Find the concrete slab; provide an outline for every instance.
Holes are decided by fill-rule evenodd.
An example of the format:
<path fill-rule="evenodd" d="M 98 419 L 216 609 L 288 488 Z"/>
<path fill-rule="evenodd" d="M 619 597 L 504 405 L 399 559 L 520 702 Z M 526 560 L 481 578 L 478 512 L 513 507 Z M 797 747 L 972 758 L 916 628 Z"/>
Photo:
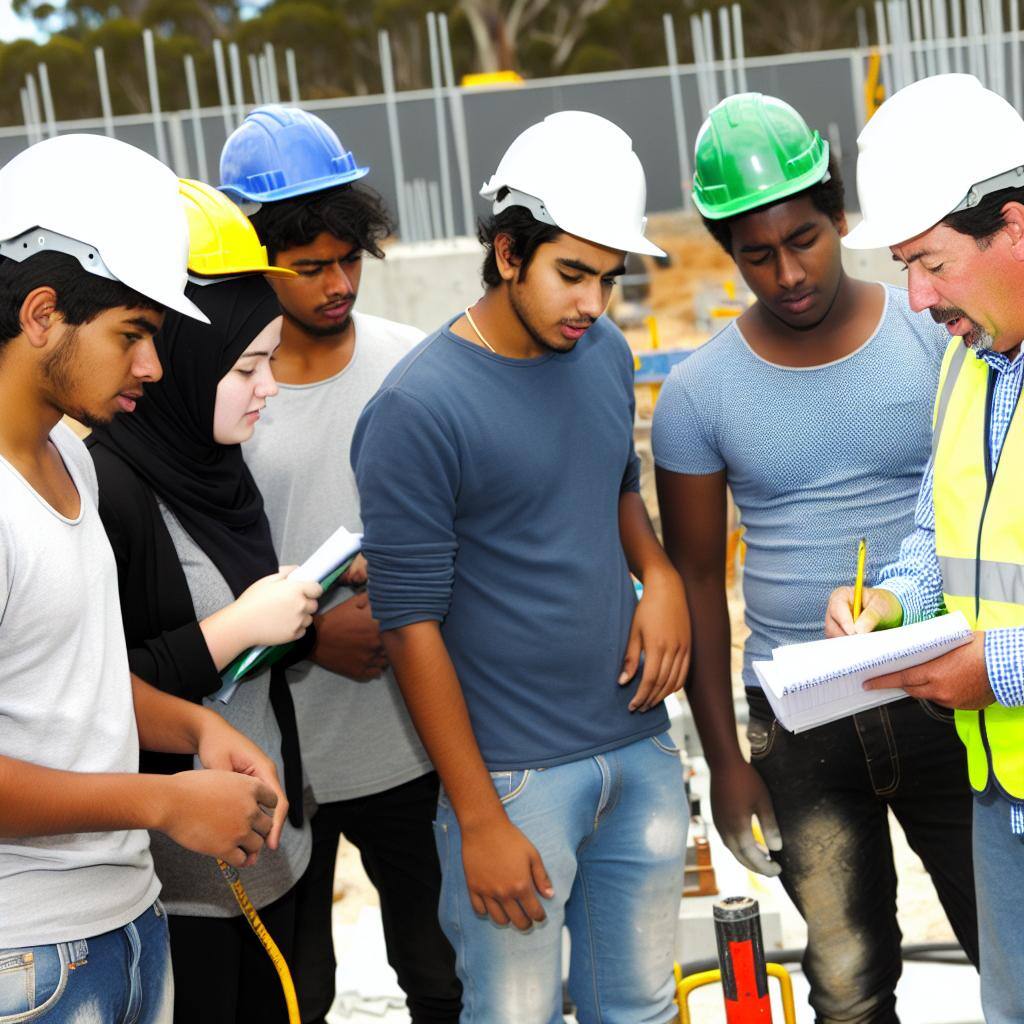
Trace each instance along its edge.
<path fill-rule="evenodd" d="M 484 252 L 476 238 L 461 237 L 442 241 L 418 243 L 399 243 L 386 247 L 384 260 L 364 258 L 357 310 L 415 326 L 428 333 L 434 330 L 460 310 L 477 300 L 484 290 L 479 276 Z"/>

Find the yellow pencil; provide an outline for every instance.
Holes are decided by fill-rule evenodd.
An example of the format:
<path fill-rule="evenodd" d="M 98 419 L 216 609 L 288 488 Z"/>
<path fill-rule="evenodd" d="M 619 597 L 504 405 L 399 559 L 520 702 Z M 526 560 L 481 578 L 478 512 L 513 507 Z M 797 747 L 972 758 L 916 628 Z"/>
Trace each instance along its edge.
<path fill-rule="evenodd" d="M 861 538 L 858 547 L 857 566 L 852 609 L 852 615 L 855 622 L 861 614 L 866 555 L 866 538 Z"/>

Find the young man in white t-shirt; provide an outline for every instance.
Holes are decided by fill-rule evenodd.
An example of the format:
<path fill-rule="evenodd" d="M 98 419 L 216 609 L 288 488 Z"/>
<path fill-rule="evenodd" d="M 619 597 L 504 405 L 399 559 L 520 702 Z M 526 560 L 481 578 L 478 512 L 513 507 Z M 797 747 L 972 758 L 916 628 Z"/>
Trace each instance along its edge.
<path fill-rule="evenodd" d="M 340 525 L 361 533 L 359 498 L 348 458 L 358 416 L 392 367 L 424 336 L 417 328 L 354 311 L 364 254 L 383 258 L 379 243 L 392 229 L 380 195 L 356 180 L 366 174 L 326 124 L 308 112 L 274 106 L 254 110 L 227 143 L 221 159 L 222 188 L 237 200 L 262 203 L 251 219 L 272 260 L 299 273 L 297 278 L 273 283 L 285 316 L 274 372 L 280 391 L 263 415 L 260 432 L 244 446 L 246 460 L 262 490 L 278 556 L 301 561 Z M 358 570 L 322 604 L 313 659 L 289 671 L 300 734 L 303 764 L 317 809 L 312 819 L 313 850 L 309 867 L 300 885 L 294 970 L 304 1024 L 324 1021 L 334 998 L 335 961 L 330 933 L 336 853 L 342 833 L 359 848 L 365 869 L 379 892 L 388 957 L 406 994 L 413 1024 L 457 1024 L 462 999 L 452 951 L 437 921 L 440 873 L 432 827 L 438 792 L 438 779 L 411 723 L 384 653 L 365 591 L 351 589 L 365 583 L 365 570 Z"/>
<path fill-rule="evenodd" d="M 203 316 L 184 295 L 188 235 L 172 171 L 132 147 L 102 137 L 66 136 L 38 144 L 0 169 L 0 466 L 0 908 L 0 1020 L 77 1021 L 83 1024 L 151 1024 L 170 1020 L 172 992 L 167 931 L 145 830 L 156 828 L 190 849 L 240 865 L 253 863 L 264 842 L 276 847 L 287 806 L 271 759 L 219 717 L 193 704 L 163 694 L 129 674 L 118 600 L 116 565 L 98 513 L 97 481 L 87 449 L 61 420 L 64 413 L 88 424 L 129 413 L 161 369 L 152 340 L 167 309 Z M 139 748 L 195 754 L 207 770 L 162 777 L 137 774 Z"/>

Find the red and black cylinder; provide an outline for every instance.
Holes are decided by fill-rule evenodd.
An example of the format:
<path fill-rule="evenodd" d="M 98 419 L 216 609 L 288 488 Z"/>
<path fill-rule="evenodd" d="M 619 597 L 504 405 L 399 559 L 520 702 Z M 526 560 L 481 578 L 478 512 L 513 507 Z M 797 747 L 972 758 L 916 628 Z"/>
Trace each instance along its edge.
<path fill-rule="evenodd" d="M 750 897 L 730 897 L 719 901 L 714 905 L 713 912 L 727 1024 L 770 1024 L 772 1017 L 758 903 Z"/>

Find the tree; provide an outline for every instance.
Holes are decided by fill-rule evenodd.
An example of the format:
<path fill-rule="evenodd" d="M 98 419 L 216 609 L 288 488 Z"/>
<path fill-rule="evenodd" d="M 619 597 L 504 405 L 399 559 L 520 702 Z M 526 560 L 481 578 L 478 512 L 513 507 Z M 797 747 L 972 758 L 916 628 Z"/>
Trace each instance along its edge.
<path fill-rule="evenodd" d="M 32 17 L 44 27 L 72 37 L 80 38 L 114 20 L 124 19 L 146 27 L 158 28 L 164 36 L 187 35 L 206 41 L 216 36 L 225 38 L 240 18 L 241 0 L 59 0 L 13 0 L 13 8 L 19 15 Z"/>
<path fill-rule="evenodd" d="M 356 68 L 362 64 L 360 53 L 362 42 L 356 38 L 357 33 L 337 4 L 320 0 L 286 0 L 269 6 L 260 17 L 240 23 L 235 39 L 243 49 L 252 52 L 271 40 L 278 50 L 291 48 L 295 51 L 303 95 L 312 99 L 337 95 L 346 79 L 359 78 Z"/>
<path fill-rule="evenodd" d="M 584 33 L 590 17 L 607 6 L 609 0 L 459 0 L 458 7 L 466 18 L 476 50 L 476 62 L 478 70 L 487 72 L 520 68 L 519 47 L 531 36 L 550 45 L 551 72 L 557 73 L 565 66 Z"/>
<path fill-rule="evenodd" d="M 746 1 L 743 5 L 747 41 L 755 53 L 778 53 L 800 51 L 810 51 L 857 45 L 855 13 L 862 0 L 817 0 L 813 3 L 798 5 L 779 3 L 763 4 Z"/>

